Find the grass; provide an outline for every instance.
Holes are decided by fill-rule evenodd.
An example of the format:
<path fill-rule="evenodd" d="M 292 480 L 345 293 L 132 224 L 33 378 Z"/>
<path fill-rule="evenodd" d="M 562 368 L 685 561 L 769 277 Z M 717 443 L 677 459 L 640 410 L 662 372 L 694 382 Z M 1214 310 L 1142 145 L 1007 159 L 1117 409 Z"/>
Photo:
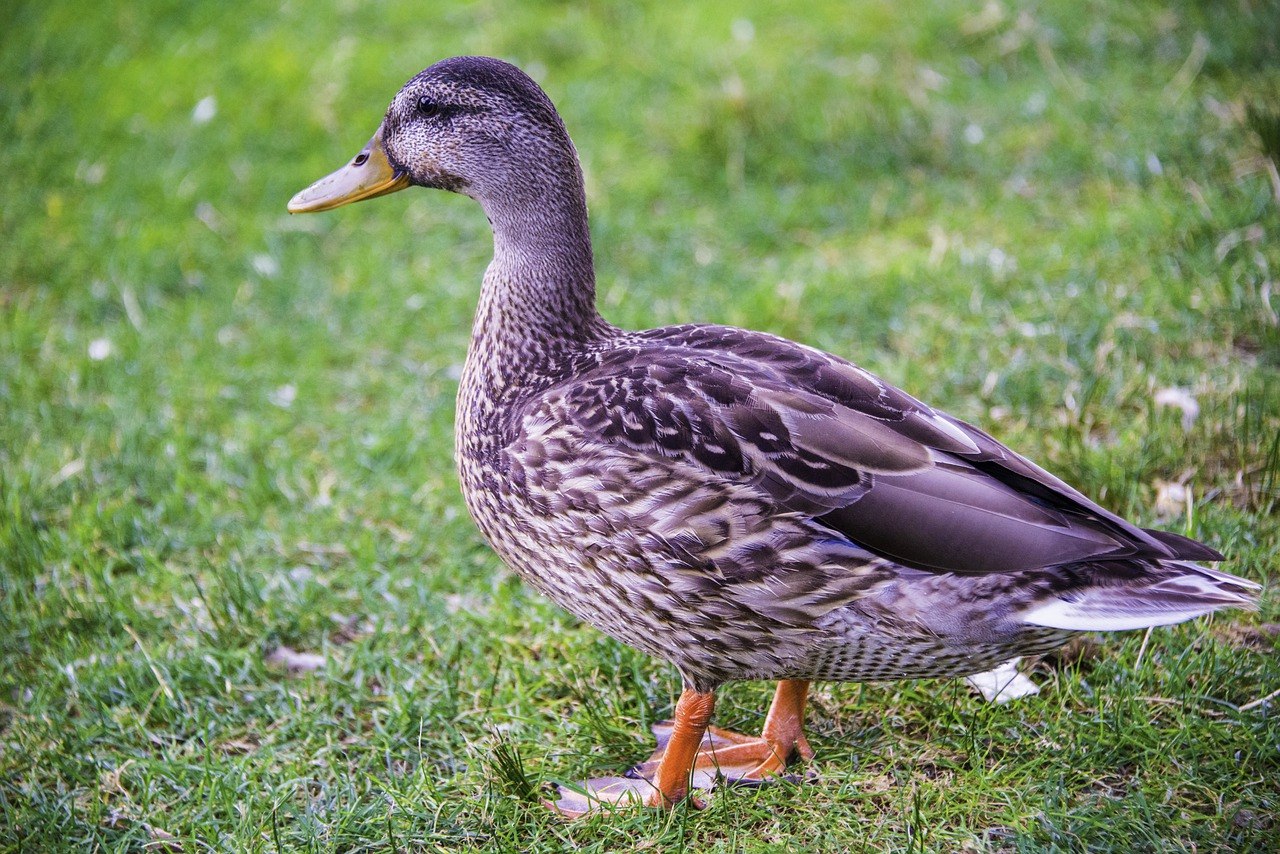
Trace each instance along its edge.
<path fill-rule="evenodd" d="M 1102 637 L 1080 657 L 1039 663 L 1040 696 L 996 708 L 949 682 L 820 686 L 810 716 L 817 782 L 717 794 L 704 812 L 636 813 L 566 825 L 535 802 L 546 782 L 624 767 L 647 753 L 647 724 L 670 713 L 678 682 L 671 670 L 580 625 L 507 574 L 465 517 L 451 461 L 453 396 L 489 240 L 483 216 L 468 199 L 414 191 L 318 217 L 287 218 L 287 197 L 357 151 L 402 81 L 437 57 L 466 52 L 502 55 L 532 71 L 558 103 L 585 161 L 605 314 L 631 328 L 697 319 L 765 328 L 845 355 L 1016 446 L 1122 514 L 1201 537 L 1230 555 L 1228 570 L 1274 584 L 1280 545 L 1280 339 L 1275 282 L 1280 266 L 1274 143 L 1280 15 L 1264 0 L 1198 3 L 818 3 L 785 12 L 770 4 L 412 4 L 184 3 L 78 4 L 14 3 L 0 32 L 0 799 L 0 850 L 700 850 L 1276 850 L 1280 843 L 1280 716 L 1263 698 L 1280 688 L 1271 587 L 1259 614 L 1231 614 L 1153 633 Z M 758 728 L 770 686 L 744 683 L 724 692 L 718 722 Z M 1190 430 L 1152 395 L 1167 386 L 1190 390 L 1201 408 Z M 318 670 L 290 670 L 271 654 L 282 647 L 320 656 Z M 1187 485 L 1191 499 L 1157 516 L 1160 481 Z"/>

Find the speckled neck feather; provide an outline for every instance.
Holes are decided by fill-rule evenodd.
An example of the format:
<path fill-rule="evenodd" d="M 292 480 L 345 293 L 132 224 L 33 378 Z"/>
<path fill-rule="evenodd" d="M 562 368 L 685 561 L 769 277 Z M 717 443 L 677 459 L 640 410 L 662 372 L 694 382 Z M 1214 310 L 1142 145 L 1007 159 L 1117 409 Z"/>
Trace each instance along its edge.
<path fill-rule="evenodd" d="M 568 137 L 563 135 L 566 156 L 558 163 L 543 162 L 521 173 L 524 182 L 478 197 L 493 229 L 494 257 L 484 276 L 475 324 L 475 339 L 506 350 L 518 338 L 526 345 L 536 343 L 552 349 L 562 342 L 580 342 L 598 336 L 607 326 L 596 311 L 594 267 L 582 177 Z"/>

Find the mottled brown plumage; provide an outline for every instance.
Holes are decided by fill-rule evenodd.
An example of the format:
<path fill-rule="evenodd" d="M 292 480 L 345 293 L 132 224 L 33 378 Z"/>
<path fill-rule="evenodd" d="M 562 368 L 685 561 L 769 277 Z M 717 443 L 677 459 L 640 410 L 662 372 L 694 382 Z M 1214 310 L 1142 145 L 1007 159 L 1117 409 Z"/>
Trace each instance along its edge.
<path fill-rule="evenodd" d="M 573 146 L 553 106 L 536 84 L 516 68 L 493 59 L 466 57 L 440 62 L 410 80 L 391 104 L 378 134 L 354 163 L 295 198 L 291 210 L 321 209 L 414 184 L 465 193 L 481 203 L 493 227 L 495 252 L 484 279 L 458 400 L 457 456 L 466 503 L 485 537 L 512 568 L 545 595 L 609 635 L 677 666 L 688 688 L 672 742 L 647 775 L 661 793 L 648 801 L 661 805 L 677 801 L 699 743 L 716 686 L 735 679 L 784 679 L 764 738 L 718 742 L 751 757 L 747 777 L 776 773 L 788 753 L 802 746 L 798 722 L 806 680 L 871 680 L 973 674 L 1017 655 L 1050 650 L 1078 630 L 1133 628 L 1177 622 L 1227 606 L 1250 606 L 1257 585 L 1192 562 L 1222 559 L 1209 547 L 1174 534 L 1140 529 L 1107 511 L 984 433 L 927 406 L 845 360 L 771 335 L 718 326 L 688 325 L 638 332 L 616 329 L 596 313 L 592 256 L 581 175 Z"/>

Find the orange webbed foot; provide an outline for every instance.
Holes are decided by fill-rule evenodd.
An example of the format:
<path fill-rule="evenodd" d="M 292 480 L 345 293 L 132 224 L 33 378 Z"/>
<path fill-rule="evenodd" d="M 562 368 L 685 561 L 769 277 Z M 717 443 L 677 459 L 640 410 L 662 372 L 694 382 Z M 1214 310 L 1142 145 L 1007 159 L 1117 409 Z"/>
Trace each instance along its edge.
<path fill-rule="evenodd" d="M 734 784 L 759 785 L 772 778 L 796 779 L 785 774 L 789 762 L 797 756 L 808 761 L 814 754 L 803 734 L 802 721 L 808 682 L 797 680 L 780 681 L 761 736 L 754 737 L 708 726 L 715 695 L 686 690 L 677 704 L 675 720 L 661 722 L 653 727 L 658 747 L 648 759 L 631 769 L 626 776 L 591 779 L 575 786 L 560 786 L 560 799 L 548 805 L 567 817 L 576 818 L 589 813 L 641 805 L 668 809 L 685 799 L 690 789 L 710 790 L 722 779 Z M 692 797 L 692 805 L 700 809 L 703 803 Z"/>

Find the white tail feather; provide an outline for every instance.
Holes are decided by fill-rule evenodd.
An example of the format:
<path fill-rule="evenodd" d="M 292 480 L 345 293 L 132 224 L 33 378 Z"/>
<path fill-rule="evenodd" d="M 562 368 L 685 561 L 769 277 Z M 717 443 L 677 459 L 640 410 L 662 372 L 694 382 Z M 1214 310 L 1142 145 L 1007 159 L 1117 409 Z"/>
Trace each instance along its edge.
<path fill-rule="evenodd" d="M 1121 631 L 1177 624 L 1212 612 L 1225 605 L 1206 606 L 1196 610 L 1164 611 L 1156 613 L 1116 613 L 1106 614 L 1088 609 L 1088 602 L 1070 602 L 1058 599 L 1027 612 L 1023 617 L 1024 623 L 1044 627 L 1077 631 Z"/>
<path fill-rule="evenodd" d="M 1185 573 L 1141 587 L 1094 587 L 1070 592 L 1048 600 L 1024 613 L 1022 619 L 1026 624 L 1075 631 L 1121 631 L 1176 624 L 1229 607 L 1252 609 L 1257 607 L 1256 592 L 1261 586 L 1221 571 L 1187 564 L 1179 564 Z"/>

